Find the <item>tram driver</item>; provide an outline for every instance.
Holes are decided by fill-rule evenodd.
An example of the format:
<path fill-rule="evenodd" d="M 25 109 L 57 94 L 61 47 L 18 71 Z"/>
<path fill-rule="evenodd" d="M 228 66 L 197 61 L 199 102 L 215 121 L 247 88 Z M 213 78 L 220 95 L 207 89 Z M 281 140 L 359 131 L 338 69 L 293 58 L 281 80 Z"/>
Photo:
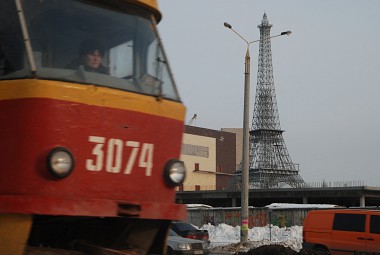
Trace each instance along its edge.
<path fill-rule="evenodd" d="M 4 52 L 1 48 L 1 45 L 0 48 L 0 76 L 8 73 L 10 68 L 9 65 L 10 67 L 10 65 L 6 57 Z"/>
<path fill-rule="evenodd" d="M 109 74 L 109 68 L 103 65 L 102 62 L 105 53 L 105 49 L 103 45 L 98 41 L 94 39 L 89 39 L 84 41 L 83 41 L 80 47 L 79 52 L 79 57 L 69 64 L 67 68 L 71 69 L 75 69 L 83 67 L 84 71 L 91 72 L 95 72 L 105 74 Z"/>

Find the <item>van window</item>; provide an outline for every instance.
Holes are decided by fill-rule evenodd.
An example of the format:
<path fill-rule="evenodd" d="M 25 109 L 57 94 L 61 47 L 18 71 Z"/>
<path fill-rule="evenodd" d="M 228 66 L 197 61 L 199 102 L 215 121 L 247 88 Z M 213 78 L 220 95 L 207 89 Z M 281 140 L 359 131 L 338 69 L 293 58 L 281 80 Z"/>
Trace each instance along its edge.
<path fill-rule="evenodd" d="M 347 231 L 360 232 L 364 232 L 365 230 L 365 219 L 366 215 L 364 214 L 344 214 L 336 213 L 334 219 L 333 226 L 333 230 Z"/>
<path fill-rule="evenodd" d="M 371 215 L 370 222 L 370 233 L 379 234 L 380 234 L 380 216 L 376 215 Z"/>

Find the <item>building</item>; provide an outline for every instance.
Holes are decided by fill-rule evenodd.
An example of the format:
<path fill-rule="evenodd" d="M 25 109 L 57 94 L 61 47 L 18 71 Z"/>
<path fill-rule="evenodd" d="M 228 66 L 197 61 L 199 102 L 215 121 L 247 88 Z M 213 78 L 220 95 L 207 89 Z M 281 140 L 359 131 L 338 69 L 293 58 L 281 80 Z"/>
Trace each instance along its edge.
<path fill-rule="evenodd" d="M 191 126 L 185 126 L 182 148 L 181 160 L 184 161 L 187 171 L 187 177 L 184 183 L 178 190 L 176 197 L 177 203 L 194 204 L 207 204 L 213 206 L 218 206 L 233 207 L 240 206 L 241 194 L 240 190 L 233 190 L 229 189 L 234 173 L 240 165 L 242 152 L 242 129 L 236 128 L 223 128 L 221 131 Z M 380 206 L 380 188 L 366 186 L 361 182 L 348 182 L 326 183 L 322 183 L 310 183 L 305 187 L 299 188 L 253 189 L 249 189 L 249 205 L 260 207 L 273 203 L 324 204 L 332 204 L 349 207 Z"/>
<path fill-rule="evenodd" d="M 235 170 L 236 170 L 236 134 L 234 133 L 190 126 L 185 126 L 182 148 L 181 160 L 184 161 L 187 171 L 186 179 L 183 185 L 180 189 L 182 191 L 205 190 L 223 190 L 227 188 Z"/>
<path fill-rule="evenodd" d="M 233 133 L 236 135 L 235 152 L 236 150 L 236 168 L 238 171 L 240 164 L 241 166 L 243 151 L 243 128 L 222 128 L 221 131 L 223 131 Z"/>

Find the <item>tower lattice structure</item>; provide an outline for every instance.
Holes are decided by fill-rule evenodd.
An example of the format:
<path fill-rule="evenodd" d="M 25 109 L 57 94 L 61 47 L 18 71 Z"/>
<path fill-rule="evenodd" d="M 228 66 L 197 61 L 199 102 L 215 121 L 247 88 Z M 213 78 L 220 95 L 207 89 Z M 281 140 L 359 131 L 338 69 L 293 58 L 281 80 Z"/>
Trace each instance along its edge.
<path fill-rule="evenodd" d="M 264 189 L 289 187 L 302 187 L 306 184 L 299 174 L 299 165 L 292 162 L 282 135 L 284 131 L 281 130 L 273 76 L 270 30 L 272 26 L 269 22 L 265 13 L 261 23 L 258 27 L 260 30 L 260 38 L 257 83 L 254 109 L 251 130 L 250 129 L 249 145 L 250 149 L 249 156 L 250 161 L 249 172 L 249 185 L 250 189 Z M 242 170 L 240 164 L 231 183 L 231 189 L 241 189 L 241 177 Z"/>
<path fill-rule="evenodd" d="M 250 188 L 280 188 L 287 185 L 293 187 L 302 187 L 305 183 L 299 174 L 299 165 L 292 162 L 282 135 L 284 131 L 281 130 L 278 110 L 274 83 L 273 74 L 270 32 L 272 26 L 269 22 L 265 13 L 261 23 L 258 27 L 260 30 L 260 38 L 257 83 L 254 109 L 251 129 L 250 132 L 250 167 L 249 178 Z"/>

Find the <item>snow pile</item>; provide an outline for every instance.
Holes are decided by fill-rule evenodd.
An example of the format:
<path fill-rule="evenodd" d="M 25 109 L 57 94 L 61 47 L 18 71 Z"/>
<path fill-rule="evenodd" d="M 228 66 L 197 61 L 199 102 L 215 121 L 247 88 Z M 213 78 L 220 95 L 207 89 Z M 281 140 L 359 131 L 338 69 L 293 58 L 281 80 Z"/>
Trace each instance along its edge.
<path fill-rule="evenodd" d="M 273 244 L 288 247 L 299 253 L 302 248 L 302 234 L 303 226 L 296 226 L 281 228 L 277 226 L 269 225 L 265 227 L 254 227 L 248 231 L 248 243 L 240 243 L 240 226 L 233 227 L 224 223 L 215 226 L 210 224 L 204 225 L 199 229 L 208 230 L 210 243 L 210 249 L 216 251 L 239 252 L 245 252 L 249 250 L 260 246 Z M 300 204 L 278 203 L 273 203 L 265 207 L 272 210 L 288 208 L 334 208 L 340 206 L 329 204 Z M 211 206 L 200 204 L 194 204 L 190 205 L 186 205 L 190 208 L 212 208 Z"/>
<path fill-rule="evenodd" d="M 190 209 L 207 209 L 212 208 L 212 206 L 204 204 L 187 204 L 187 208 Z"/>
<path fill-rule="evenodd" d="M 201 229 L 209 231 L 210 248 L 214 250 L 233 251 L 247 251 L 250 249 L 256 248 L 263 245 L 276 244 L 288 247 L 298 252 L 302 247 L 302 227 L 296 226 L 281 228 L 277 226 L 255 227 L 248 230 L 248 242 L 244 244 L 239 243 L 240 241 L 240 226 L 233 227 L 223 223 L 216 226 L 209 224 L 201 226 Z"/>
<path fill-rule="evenodd" d="M 331 204 L 300 204 L 282 203 L 273 203 L 264 207 L 271 209 L 286 209 L 303 208 L 332 208 L 339 207 L 339 206 Z"/>

